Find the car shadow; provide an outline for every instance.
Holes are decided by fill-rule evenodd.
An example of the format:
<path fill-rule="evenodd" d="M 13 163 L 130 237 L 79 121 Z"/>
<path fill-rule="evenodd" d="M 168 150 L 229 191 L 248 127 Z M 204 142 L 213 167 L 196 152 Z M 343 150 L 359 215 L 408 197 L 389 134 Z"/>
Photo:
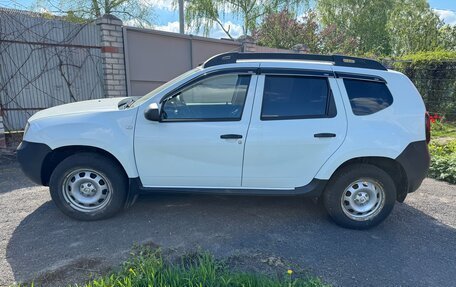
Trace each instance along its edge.
<path fill-rule="evenodd" d="M 54 269 L 82 259 L 93 260 L 103 260 L 108 264 L 116 264 L 127 255 L 134 243 L 152 243 L 167 249 L 193 250 L 199 248 L 209 251 L 222 258 L 241 256 L 260 258 L 278 257 L 314 274 L 321 276 L 328 282 L 338 286 L 449 286 L 455 281 L 456 230 L 406 204 L 398 204 L 389 218 L 378 227 L 365 231 L 343 229 L 330 222 L 320 205 L 311 200 L 297 197 L 254 197 L 187 195 L 150 195 L 141 197 L 133 207 L 111 219 L 94 222 L 81 222 L 70 219 L 59 212 L 52 202 L 46 202 L 23 220 L 15 230 L 7 245 L 6 256 L 16 279 L 20 281 L 29 280 L 44 270 Z"/>
<path fill-rule="evenodd" d="M 6 163 L 0 163 L 0 194 L 7 193 L 18 189 L 31 187 L 37 185 L 31 181 L 25 176 L 21 170 L 18 162 L 16 160 Z"/>

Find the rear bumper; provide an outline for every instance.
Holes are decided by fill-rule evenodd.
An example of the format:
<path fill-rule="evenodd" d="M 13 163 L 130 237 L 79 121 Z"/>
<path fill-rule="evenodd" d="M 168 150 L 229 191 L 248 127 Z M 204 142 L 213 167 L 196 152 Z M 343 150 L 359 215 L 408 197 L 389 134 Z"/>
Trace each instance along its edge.
<path fill-rule="evenodd" d="M 17 149 L 17 158 L 20 164 L 21 168 L 25 175 L 31 179 L 34 182 L 38 184 L 43 185 L 42 178 L 42 171 L 43 163 L 47 155 L 51 153 L 53 150 L 46 145 L 41 143 L 37 143 L 22 141 Z"/>
<path fill-rule="evenodd" d="M 408 187 L 408 193 L 416 191 L 420 186 L 422 182 L 427 175 L 429 169 L 430 163 L 430 157 L 426 141 L 417 141 L 409 144 L 406 148 L 396 159 L 401 165 L 403 167 L 407 177 Z"/>

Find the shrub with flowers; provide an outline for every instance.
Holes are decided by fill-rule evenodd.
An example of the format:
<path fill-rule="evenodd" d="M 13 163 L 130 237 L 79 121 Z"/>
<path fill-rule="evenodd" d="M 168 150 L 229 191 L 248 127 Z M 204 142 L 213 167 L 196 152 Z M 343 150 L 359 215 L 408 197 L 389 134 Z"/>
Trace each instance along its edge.
<path fill-rule="evenodd" d="M 435 113 L 431 113 L 429 116 L 431 124 L 432 123 L 434 123 L 441 122 L 442 118 L 439 114 Z"/>

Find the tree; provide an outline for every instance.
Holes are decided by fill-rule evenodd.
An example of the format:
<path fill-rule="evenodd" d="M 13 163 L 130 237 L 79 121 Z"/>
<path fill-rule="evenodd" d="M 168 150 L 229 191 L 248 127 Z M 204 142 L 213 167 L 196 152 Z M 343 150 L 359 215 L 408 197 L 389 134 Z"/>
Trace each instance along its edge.
<path fill-rule="evenodd" d="M 401 55 L 425 51 L 431 51 L 436 49 L 439 45 L 439 30 L 442 26 L 442 23 L 438 16 L 433 12 L 426 0 L 396 0 L 390 13 L 387 28 L 390 39 L 390 43 L 393 55 Z"/>
<path fill-rule="evenodd" d="M 230 32 L 230 27 L 223 26 L 223 20 L 228 14 L 234 18 L 238 19 L 242 23 L 243 35 L 250 35 L 257 25 L 266 15 L 285 9 L 295 11 L 299 9 L 301 4 L 307 3 L 307 0 L 191 0 L 186 7 L 186 17 L 187 25 L 195 29 L 197 33 L 202 30 L 204 35 L 208 35 L 210 30 L 215 24 L 221 27 L 221 28 L 229 38 L 233 38 Z"/>
<path fill-rule="evenodd" d="M 432 10 L 426 0 L 385 0 L 381 1 L 361 0 L 319 0 L 317 6 L 318 11 L 321 16 L 323 26 L 335 25 L 339 31 L 351 37 L 356 38 L 359 43 L 358 53 L 362 54 L 371 53 L 378 55 L 400 55 L 422 51 L 428 51 L 436 49 L 439 45 L 439 30 L 442 24 L 439 18 Z"/>
<path fill-rule="evenodd" d="M 334 24 L 328 25 L 323 29 L 319 26 L 317 12 L 309 10 L 300 20 L 296 19 L 294 13 L 285 10 L 278 13 L 274 13 L 267 16 L 254 33 L 254 37 L 259 45 L 277 48 L 288 49 L 292 49 L 299 44 L 303 44 L 309 52 L 315 53 L 334 54 L 350 54 L 354 55 L 358 54 L 359 43 L 357 38 L 349 36 L 342 29 L 342 31 Z"/>
<path fill-rule="evenodd" d="M 380 1 L 364 0 L 319 0 L 316 7 L 321 18 L 322 28 L 330 27 L 328 31 L 336 37 L 335 32 L 357 40 L 359 53 L 363 54 L 367 53 L 384 54 L 389 54 L 390 50 L 389 39 L 386 27 L 389 9 L 392 5 L 394 0 L 384 0 Z"/>
<path fill-rule="evenodd" d="M 440 28 L 439 32 L 440 46 L 445 50 L 456 51 L 456 26 L 446 25 L 441 28 Z"/>
<path fill-rule="evenodd" d="M 267 15 L 258 28 L 254 33 L 254 37 L 259 45 L 277 48 L 290 49 L 299 44 L 305 45 L 310 52 L 317 52 L 319 43 L 318 26 L 316 13 L 312 11 L 308 11 L 301 21 L 297 21 L 295 15 L 287 10 L 284 10 L 280 12 Z"/>
<path fill-rule="evenodd" d="M 356 55 L 361 54 L 359 50 L 359 43 L 357 37 L 347 36 L 344 30 L 339 30 L 335 23 L 331 25 L 327 25 L 320 33 L 320 52 L 324 54 L 335 54 Z"/>
<path fill-rule="evenodd" d="M 133 25 L 140 26 L 150 26 L 152 17 L 152 7 L 145 2 L 140 0 L 61 0 L 59 3 L 52 0 L 38 0 L 36 6 L 43 8 L 51 13 L 65 16 L 68 20 L 76 22 L 84 22 L 91 21 L 105 14 L 111 14 L 116 16 L 124 21 L 130 21 Z"/>

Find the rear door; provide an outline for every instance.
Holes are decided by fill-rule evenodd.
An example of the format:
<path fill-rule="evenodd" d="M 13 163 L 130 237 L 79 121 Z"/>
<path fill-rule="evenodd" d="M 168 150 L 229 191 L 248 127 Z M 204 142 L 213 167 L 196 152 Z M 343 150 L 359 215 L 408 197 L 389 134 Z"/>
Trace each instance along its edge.
<path fill-rule="evenodd" d="M 331 71 L 324 71 L 282 70 L 262 68 L 258 81 L 251 121 L 245 145 L 242 186 L 250 188 L 273 188 L 290 189 L 308 185 L 326 161 L 341 145 L 346 135 L 347 123 L 344 108 L 336 82 Z"/>

